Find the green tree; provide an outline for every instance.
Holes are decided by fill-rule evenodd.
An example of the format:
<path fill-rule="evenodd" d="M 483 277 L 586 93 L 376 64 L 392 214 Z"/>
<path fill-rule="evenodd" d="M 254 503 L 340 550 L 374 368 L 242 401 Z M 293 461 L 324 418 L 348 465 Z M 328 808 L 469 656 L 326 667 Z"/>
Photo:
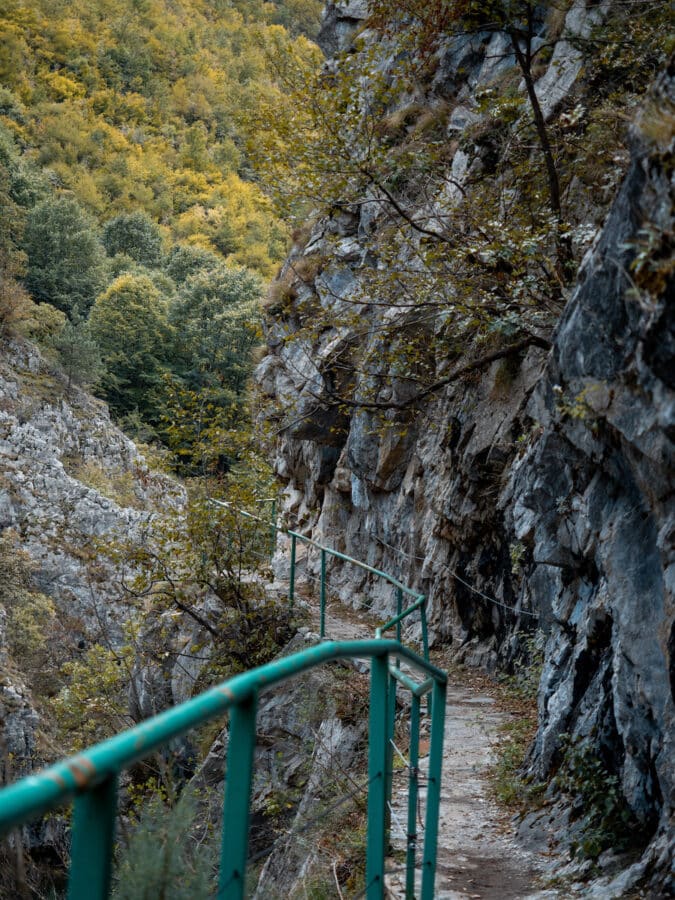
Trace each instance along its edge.
<path fill-rule="evenodd" d="M 4 126 L 0 124 L 0 338 L 17 332 L 27 335 L 48 334 L 50 317 L 53 325 L 60 328 L 62 313 L 47 304 L 35 304 L 20 281 L 26 272 L 27 255 L 22 248 L 25 231 L 27 208 L 33 205 L 44 190 L 43 181 L 37 173 L 23 162 L 11 134 Z M 4 91 L 4 98 L 0 95 L 0 103 L 4 100 L 6 112 L 11 112 L 13 97 L 9 91 Z"/>
<path fill-rule="evenodd" d="M 0 538 L 0 606 L 6 615 L 3 626 L 5 643 L 10 654 L 30 681 L 32 687 L 43 695 L 54 688 L 54 667 L 60 653 L 53 639 L 56 612 L 51 600 L 36 590 L 35 577 L 37 566 L 28 554 L 18 546 L 10 529 L 6 529 Z M 20 765 L 27 765 L 27 761 L 19 761 Z"/>
<path fill-rule="evenodd" d="M 276 9 L 273 15 L 273 21 L 283 25 L 293 34 L 303 34 L 313 40 L 317 37 L 321 24 L 324 4 L 316 0 L 283 0 L 285 1 L 276 5 Z"/>
<path fill-rule="evenodd" d="M 123 275 L 111 284 L 107 290 L 96 299 L 89 320 L 91 334 L 98 344 L 107 371 L 101 381 L 101 391 L 115 413 L 121 416 L 138 409 L 142 416 L 152 422 L 157 420 L 161 406 L 162 376 L 167 370 L 167 358 L 171 344 L 172 329 L 168 321 L 167 305 L 148 276 Z"/>
<path fill-rule="evenodd" d="M 166 264 L 166 273 L 179 285 L 183 284 L 189 277 L 203 270 L 212 270 L 223 264 L 222 260 L 213 252 L 197 246 L 178 244 L 173 247 L 169 253 Z"/>
<path fill-rule="evenodd" d="M 10 176 L 0 157 L 0 337 L 5 337 L 15 329 L 17 325 L 26 318 L 30 307 L 30 301 L 25 291 L 17 281 L 25 270 L 26 255 L 18 248 L 16 238 L 22 234 L 24 222 L 23 212 L 11 196 L 11 183 Z"/>
<path fill-rule="evenodd" d="M 51 346 L 52 341 L 63 329 L 68 320 L 66 314 L 47 303 L 35 303 L 28 298 L 22 319 L 18 325 L 17 331 L 25 337 L 44 346 Z"/>
<path fill-rule="evenodd" d="M 268 661 L 288 637 L 288 610 L 265 599 L 260 582 L 251 582 L 246 573 L 257 570 L 268 561 L 270 532 L 268 524 L 240 515 L 243 508 L 261 513 L 258 497 L 270 497 L 270 471 L 250 447 L 251 434 L 241 429 L 215 434 L 220 444 L 219 450 L 239 459 L 240 467 L 232 477 L 193 482 L 187 509 L 179 518 L 174 512 L 155 519 L 143 542 L 114 549 L 117 556 L 125 562 L 123 588 L 129 600 L 158 616 L 167 611 L 178 611 L 199 625 L 213 648 L 208 667 L 209 680 L 220 679 Z M 214 492 L 230 505 L 214 506 L 209 502 Z M 170 652 L 171 642 L 166 640 L 161 649 Z"/>
<path fill-rule="evenodd" d="M 158 225 L 145 213 L 140 210 L 132 213 L 120 215 L 107 222 L 103 228 L 102 241 L 108 255 L 112 257 L 118 254 L 124 254 L 141 264 L 150 268 L 159 266 L 162 258 L 162 236 Z"/>
<path fill-rule="evenodd" d="M 72 754 L 119 731 L 136 724 L 128 711 L 128 695 L 129 677 L 133 662 L 133 648 L 127 643 L 117 650 L 94 643 L 80 657 L 65 663 L 60 672 L 65 685 L 51 701 L 51 705 L 62 733 L 62 739 Z"/>
<path fill-rule="evenodd" d="M 198 272 L 189 278 L 171 309 L 170 318 L 175 329 L 174 370 L 190 389 L 207 391 L 210 400 L 220 404 L 237 404 L 242 397 L 251 368 L 251 350 L 260 337 L 258 307 L 261 291 L 261 281 L 255 274 L 243 268 L 231 268 L 222 265 L 216 268 Z"/>
<path fill-rule="evenodd" d="M 4 124 L 0 123 L 0 168 L 5 170 L 8 180 L 8 189 L 11 199 L 16 203 L 18 208 L 25 210 L 29 209 L 47 196 L 49 192 L 47 180 L 35 165 L 21 156 L 11 132 Z M 22 229 L 17 228 L 18 222 L 14 218 L 11 223 L 14 231 L 16 242 L 20 240 Z M 11 118 L 11 112 L 7 110 L 0 113 Z M 0 94 L 0 111 L 2 108 L 2 98 Z"/>
<path fill-rule="evenodd" d="M 59 362 L 67 378 L 67 391 L 69 392 L 73 383 L 89 387 L 95 385 L 101 378 L 105 372 L 105 368 L 98 345 L 92 336 L 89 323 L 81 319 L 74 321 L 66 321 L 60 332 L 51 339 L 51 344 L 56 351 Z"/>
<path fill-rule="evenodd" d="M 252 350 L 260 339 L 259 308 L 261 282 L 255 274 L 245 269 L 230 268 L 221 264 L 213 269 L 204 269 L 189 277 L 171 306 L 170 318 L 175 330 L 175 343 L 171 358 L 173 377 L 166 382 L 166 403 L 162 426 L 163 437 L 176 456 L 180 471 L 186 475 L 228 470 L 231 460 L 219 445 L 218 436 L 239 425 L 246 416 L 245 407 L 246 389 L 252 366 Z"/>
<path fill-rule="evenodd" d="M 20 248 L 25 226 L 25 211 L 17 202 L 14 189 L 17 166 L 17 151 L 9 134 L 0 125 L 0 269 L 5 276 L 21 274 L 24 268 L 26 257 Z"/>
<path fill-rule="evenodd" d="M 189 788 L 182 792 L 174 806 L 156 794 L 145 804 L 126 847 L 121 848 L 115 887 L 112 894 L 113 900 L 148 900 L 152 897 L 161 897 L 165 900 L 190 900 L 214 896 L 217 888 L 217 873 L 219 853 L 217 831 L 212 822 L 204 820 L 204 804 L 199 804 L 194 792 Z"/>
<path fill-rule="evenodd" d="M 67 198 L 45 200 L 29 212 L 22 246 L 27 255 L 26 287 L 37 300 L 49 303 L 70 314 L 75 311 L 82 315 L 86 314 L 104 283 L 103 249 L 98 238 L 96 225 L 74 200 Z"/>

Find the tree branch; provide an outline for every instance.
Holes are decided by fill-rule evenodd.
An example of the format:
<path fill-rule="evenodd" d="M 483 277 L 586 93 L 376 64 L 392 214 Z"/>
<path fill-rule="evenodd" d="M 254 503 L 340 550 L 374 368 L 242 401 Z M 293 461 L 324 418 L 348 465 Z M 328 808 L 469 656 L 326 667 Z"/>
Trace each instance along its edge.
<path fill-rule="evenodd" d="M 416 405 L 425 398 L 451 383 L 470 373 L 481 369 L 493 362 L 519 352 L 531 346 L 536 346 L 548 351 L 552 346 L 551 342 L 541 336 L 530 334 L 526 338 L 459 366 L 448 375 L 426 387 L 407 400 L 398 402 L 363 401 L 349 400 L 334 393 L 329 393 L 330 398 L 343 406 L 356 409 L 389 410 L 404 410 Z M 325 398 L 313 392 L 308 393 L 325 405 Z"/>
<path fill-rule="evenodd" d="M 455 241 L 435 230 L 426 228 L 418 223 L 401 205 L 387 188 L 366 168 L 361 168 L 362 173 L 369 181 L 373 185 L 384 194 L 389 203 L 400 217 L 405 221 L 416 231 L 421 234 L 431 237 L 440 242 L 455 246 Z"/>
<path fill-rule="evenodd" d="M 531 9 L 529 9 L 528 22 L 528 34 L 525 54 L 520 46 L 518 32 L 512 28 L 508 32 L 517 62 L 523 76 L 534 119 L 536 129 L 545 161 L 549 188 L 549 197 L 552 210 L 560 222 L 562 216 L 559 181 L 557 170 L 544 118 L 536 91 L 531 68 L 532 56 L 530 52 L 532 22 L 531 21 Z"/>

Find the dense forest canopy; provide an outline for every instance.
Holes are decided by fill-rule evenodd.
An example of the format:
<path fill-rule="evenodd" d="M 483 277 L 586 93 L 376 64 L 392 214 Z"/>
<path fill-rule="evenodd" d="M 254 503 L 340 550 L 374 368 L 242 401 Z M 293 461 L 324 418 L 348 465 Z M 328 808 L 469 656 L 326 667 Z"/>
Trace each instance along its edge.
<path fill-rule="evenodd" d="M 281 107 L 286 101 L 276 79 L 277 58 L 290 50 L 311 69 L 318 64 L 319 51 L 310 39 L 318 29 L 322 4 L 316 0 L 271 3 L 146 0 L 50 2 L 8 0 L 0 18 L 0 269 L 0 321 L 3 333 L 20 330 L 56 356 L 71 382 L 97 385 L 113 411 L 135 433 L 172 440 L 166 429 L 179 415 L 169 400 L 198 387 L 229 421 L 236 417 L 258 332 L 256 303 L 263 281 L 273 274 L 287 249 L 286 229 L 253 174 L 247 147 L 254 145 L 261 104 Z"/>
<path fill-rule="evenodd" d="M 4 128 L 21 150 L 24 161 L 43 174 L 54 192 L 69 192 L 85 210 L 102 222 L 120 213 L 142 209 L 165 229 L 165 236 L 221 252 L 228 259 L 269 274 L 284 252 L 284 233 L 260 190 L 252 184 L 244 146 L 246 117 L 265 98 L 282 102 L 271 81 L 269 53 L 277 44 L 292 43 L 296 51 L 309 60 L 316 52 L 303 35 L 294 39 L 279 22 L 287 23 L 295 30 L 315 24 L 320 3 L 253 4 L 146 2 L 47 2 L 21 3 L 10 0 L 0 21 L 0 111 Z"/>

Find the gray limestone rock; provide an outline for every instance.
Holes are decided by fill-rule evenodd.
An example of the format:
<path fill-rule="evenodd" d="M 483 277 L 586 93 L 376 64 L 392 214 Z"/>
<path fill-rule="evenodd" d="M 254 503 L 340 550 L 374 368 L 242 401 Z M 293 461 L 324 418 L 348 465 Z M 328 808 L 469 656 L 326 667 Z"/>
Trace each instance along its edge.
<path fill-rule="evenodd" d="M 329 0 L 324 9 L 322 24 L 317 41 L 326 56 L 331 57 L 348 46 L 355 29 L 368 14 L 368 5 L 367 0 Z"/>
<path fill-rule="evenodd" d="M 512 485 L 503 499 L 517 534 L 532 541 L 535 567 L 527 580 L 541 579 L 542 565 L 559 567 L 563 579 L 549 625 L 549 640 L 540 690 L 540 726 L 530 761 L 538 777 L 545 777 L 560 761 L 559 735 L 564 732 L 591 743 L 621 783 L 623 797 L 639 825 L 642 844 L 650 842 L 640 867 L 603 884 L 593 896 L 618 896 L 655 865 L 651 883 L 660 896 L 670 896 L 675 887 L 671 869 L 653 861 L 675 852 L 673 829 L 675 714 L 673 686 L 673 621 L 675 617 L 672 570 L 675 553 L 675 511 L 672 504 L 675 453 L 672 441 L 672 389 L 664 382 L 658 362 L 654 369 L 644 359 L 644 337 L 672 300 L 672 285 L 646 309 L 630 294 L 628 274 L 640 227 L 672 228 L 672 210 L 661 199 L 673 194 L 660 154 L 636 140 L 633 164 L 601 233 L 580 274 L 580 280 L 558 327 L 553 356 L 542 384 L 537 389 L 540 405 L 548 406 L 548 422 L 522 464 L 512 472 Z"/>
<path fill-rule="evenodd" d="M 456 657 L 475 664 L 508 666 L 534 629 L 545 633 L 546 649 L 539 695 L 539 729 L 529 758 L 530 774 L 547 779 L 561 763 L 563 732 L 593 748 L 619 786 L 645 856 L 637 866 L 603 876 L 607 891 L 626 889 L 645 877 L 655 897 L 674 894 L 675 646 L 674 378 L 675 336 L 672 276 L 660 296 L 635 295 L 630 268 L 646 226 L 658 234 L 673 234 L 672 149 L 658 152 L 636 136 L 631 167 L 585 259 L 554 335 L 552 353 L 535 348 L 518 357 L 506 372 L 499 364 L 426 398 L 416 419 L 374 414 L 371 409 L 343 410 L 337 429 L 327 370 L 328 334 L 307 345 L 293 339 L 294 318 L 289 316 L 283 350 L 273 340 L 280 323 L 271 324 L 270 355 L 258 374 L 266 392 L 275 396 L 288 420 L 303 420 L 286 428 L 278 444 L 276 469 L 286 484 L 288 520 L 310 535 L 393 575 L 427 596 L 431 638 L 448 646 Z M 453 36 L 440 49 L 430 91 L 451 103 L 450 136 L 460 142 L 446 170 L 462 188 L 476 174 L 474 85 L 488 83 L 507 62 L 504 39 L 488 34 Z M 381 222 L 373 204 L 363 204 L 360 223 L 315 289 L 323 305 L 368 296 L 367 275 L 354 240 L 373 247 Z M 536 88 L 547 118 L 552 119 L 580 76 L 582 58 L 564 34 Z M 335 563 L 329 571 L 330 593 L 355 606 L 367 599 L 377 613 L 392 613 L 396 603 L 392 592 L 355 569 Z M 355 375 L 352 398 L 386 401 L 405 395 L 393 376 L 382 390 L 378 377 L 393 375 L 385 369 Z M 455 185 L 410 207 L 428 223 L 460 207 L 462 191 Z M 363 309 L 363 328 L 351 334 L 361 353 L 385 360 L 373 335 L 392 311 Z M 585 35 L 606 7 L 575 2 L 567 14 L 566 31 Z M 551 815 L 561 835 L 578 836 L 580 825 L 571 818 L 569 802 L 559 802 Z M 671 74 L 661 82 L 662 105 L 673 102 Z M 438 378 L 455 362 L 438 359 Z M 316 562 L 306 561 L 308 574 L 316 574 Z"/>
<path fill-rule="evenodd" d="M 114 639 L 127 612 L 109 603 L 120 591 L 111 584 L 117 578 L 113 565 L 98 553 L 97 545 L 142 533 L 155 509 L 180 508 L 185 500 L 182 488 L 167 476 L 151 471 L 132 442 L 112 424 L 104 404 L 74 387 L 69 394 L 38 352 L 26 344 L 5 344 L 0 351 L 0 522 L 37 563 L 36 581 L 40 589 L 54 599 L 72 617 L 80 617 L 84 630 L 97 635 L 104 627 Z"/>

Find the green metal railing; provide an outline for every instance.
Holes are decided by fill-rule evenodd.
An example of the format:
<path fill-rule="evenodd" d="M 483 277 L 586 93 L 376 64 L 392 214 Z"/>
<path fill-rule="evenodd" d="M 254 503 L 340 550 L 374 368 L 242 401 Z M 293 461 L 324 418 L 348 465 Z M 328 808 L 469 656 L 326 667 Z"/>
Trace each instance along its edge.
<path fill-rule="evenodd" d="M 213 499 L 209 501 L 214 505 L 233 510 L 245 517 L 253 520 L 270 529 L 270 557 L 274 554 L 276 534 L 280 533 L 288 536 L 290 540 L 289 601 L 293 606 L 296 590 L 297 562 L 297 546 L 299 542 L 315 548 L 320 552 L 320 627 L 319 634 L 322 639 L 326 636 L 327 574 L 327 558 L 332 557 L 357 567 L 378 578 L 385 580 L 396 589 L 396 616 L 377 630 L 380 635 L 395 627 L 396 631 L 396 638 L 400 643 L 402 635 L 401 623 L 419 609 L 420 616 L 422 645 L 424 660 L 429 660 L 428 629 L 426 614 L 426 596 L 406 586 L 390 574 L 324 545 L 300 533 L 280 525 L 276 521 L 276 498 L 264 498 L 258 502 L 272 504 L 272 519 L 268 521 L 257 515 L 234 507 L 229 502 Z M 404 596 L 410 597 L 413 601 L 412 605 L 403 609 Z"/>
<path fill-rule="evenodd" d="M 394 627 L 397 643 L 402 642 L 402 622 L 419 610 L 420 617 L 422 650 L 425 661 L 429 662 L 428 626 L 426 616 L 426 596 L 413 590 L 388 573 L 324 545 L 298 532 L 278 524 L 276 497 L 260 498 L 257 503 L 271 504 L 271 517 L 269 521 L 256 514 L 235 507 L 226 501 L 211 499 L 213 505 L 229 509 L 259 524 L 262 528 L 270 530 L 269 559 L 274 556 L 277 534 L 282 533 L 290 539 L 289 593 L 289 604 L 292 609 L 295 597 L 297 568 L 297 546 L 299 542 L 318 550 L 320 554 L 320 623 L 319 634 L 322 641 L 326 636 L 327 574 L 327 558 L 332 557 L 355 566 L 392 585 L 396 592 L 396 616 L 376 628 L 376 638 L 380 639 Z M 387 797 L 391 797 L 393 773 L 393 741 L 397 702 L 397 688 L 399 683 L 406 685 L 397 658 L 390 668 L 386 713 L 387 717 L 387 731 L 391 739 L 386 746 L 388 778 L 386 788 Z M 419 732 L 421 694 L 413 694 L 411 709 L 411 748 L 409 798 L 417 798 L 417 756 L 413 764 L 412 754 L 417 752 Z M 406 898 L 414 898 L 414 862 L 416 847 L 414 803 L 409 809 L 407 835 Z M 433 695 L 429 691 L 428 702 L 428 714 L 433 717 Z M 404 596 L 410 597 L 414 602 L 404 610 Z M 386 826 L 388 830 L 390 821 L 390 809 L 386 809 Z"/>
<path fill-rule="evenodd" d="M 365 896 L 370 900 L 380 900 L 384 895 L 384 864 L 388 841 L 387 811 L 391 793 L 392 683 L 401 685 L 412 693 L 410 732 L 410 788 L 408 802 L 408 848 L 406 858 L 406 898 L 414 897 L 417 833 L 417 766 L 419 750 L 420 698 L 429 692 L 433 696 L 421 890 L 421 900 L 432 900 L 434 893 L 445 710 L 446 674 L 398 642 L 379 638 L 360 641 L 326 642 L 235 677 L 174 708 L 0 791 L 0 835 L 74 799 L 70 874 L 68 900 L 105 900 L 110 888 L 117 801 L 117 785 L 120 772 L 195 727 L 230 710 L 218 898 L 240 900 L 244 897 L 248 851 L 249 813 L 256 731 L 256 711 L 261 691 L 319 665 L 343 658 L 371 658 Z M 401 670 L 402 662 L 425 678 L 420 684 Z"/>

